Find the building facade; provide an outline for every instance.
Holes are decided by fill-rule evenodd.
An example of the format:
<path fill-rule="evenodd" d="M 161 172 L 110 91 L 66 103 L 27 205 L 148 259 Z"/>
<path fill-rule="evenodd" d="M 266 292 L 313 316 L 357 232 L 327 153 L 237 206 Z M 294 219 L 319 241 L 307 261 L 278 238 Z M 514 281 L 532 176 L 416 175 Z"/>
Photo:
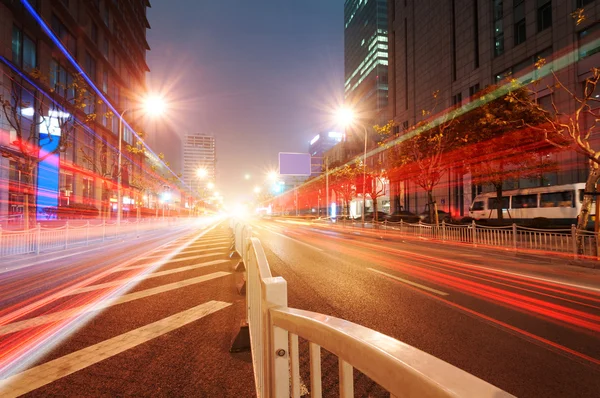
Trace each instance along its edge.
<path fill-rule="evenodd" d="M 197 193 L 202 196 L 206 196 L 208 192 L 204 192 L 208 187 L 209 183 L 216 183 L 216 141 L 214 136 L 207 135 L 203 135 L 199 133 L 189 133 L 184 135 L 183 144 L 183 180 L 191 189 L 194 194 Z"/>
<path fill-rule="evenodd" d="M 343 141 L 344 137 L 343 133 L 331 131 L 318 134 L 309 142 L 309 152 L 311 156 L 311 176 L 315 177 L 319 175 L 323 172 L 325 165 L 325 153 L 339 143 Z"/>
<path fill-rule="evenodd" d="M 510 76 L 526 83 L 537 61 L 544 59 L 571 91 L 581 93 L 584 80 L 590 76 L 590 68 L 600 66 L 600 0 L 477 0 L 419 1 L 389 0 L 389 102 L 390 116 L 396 123 L 396 135 L 413 126 L 423 119 L 423 110 L 432 110 L 438 102 L 437 112 L 468 102 L 481 90 Z M 483 188 L 470 184 L 470 178 L 456 170 L 449 170 L 434 192 L 439 208 L 459 217 L 465 216 L 473 198 Z M 558 171 L 545 175 L 538 182 L 527 179 L 513 182 L 511 188 L 573 183 L 585 180 L 587 165 L 585 158 L 572 152 L 563 152 L 554 157 L 560 166 Z M 401 206 L 411 211 L 422 212 L 427 201 L 424 193 L 411 181 L 403 181 L 399 175 L 391 185 L 396 210 Z M 551 98 L 547 85 L 552 85 L 552 76 L 547 76 L 536 88 L 541 103 Z M 568 98 L 558 96 L 552 99 L 560 108 L 569 113 Z M 578 23 L 573 16 L 577 9 L 582 9 L 586 19 Z M 439 92 L 436 100 L 431 94 Z"/>
<path fill-rule="evenodd" d="M 386 0 L 346 0 L 344 4 L 344 63 L 345 85 L 345 104 L 355 110 L 366 125 L 381 124 L 387 122 L 388 86 L 388 31 L 387 4 Z"/>
<path fill-rule="evenodd" d="M 76 207 L 93 209 L 107 217 L 114 217 L 117 206 L 116 183 L 120 174 L 123 185 L 123 207 L 125 217 L 136 208 L 156 206 L 161 177 L 150 171 L 150 164 L 162 164 L 149 148 L 145 148 L 135 132 L 143 115 L 139 107 L 140 99 L 146 94 L 145 77 L 149 70 L 146 61 L 146 52 L 149 48 L 146 38 L 148 0 L 114 1 L 105 0 L 73 1 L 22 1 L 0 0 L 0 82 L 3 98 L 10 98 L 10 93 L 17 93 L 21 101 L 30 104 L 26 109 L 18 108 L 13 116 L 22 121 L 18 132 L 13 119 L 4 114 L 0 115 L 0 217 L 20 216 L 32 206 L 38 220 L 52 218 L 63 209 Z M 117 163 L 119 143 L 120 115 L 124 115 L 122 126 L 122 168 L 118 170 Z"/>

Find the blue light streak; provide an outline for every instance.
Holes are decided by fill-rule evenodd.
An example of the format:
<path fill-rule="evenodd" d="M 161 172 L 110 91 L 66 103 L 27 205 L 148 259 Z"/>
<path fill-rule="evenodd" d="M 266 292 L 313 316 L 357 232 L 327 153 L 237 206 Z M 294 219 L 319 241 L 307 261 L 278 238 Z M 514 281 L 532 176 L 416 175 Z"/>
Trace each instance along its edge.
<path fill-rule="evenodd" d="M 0 61 L 9 67 L 12 71 L 16 73 L 30 85 L 35 88 L 38 92 L 42 94 L 49 100 L 57 106 L 63 111 L 69 111 L 61 105 L 55 100 L 51 97 L 41 88 L 32 80 L 29 77 L 29 76 L 23 73 L 7 59 L 4 56 L 0 55 Z M 80 120 L 73 116 L 78 125 L 83 128 L 88 132 L 92 134 L 108 145 L 116 151 L 118 147 L 116 147 L 96 133 L 96 132 Z M 125 154 L 121 155 L 131 162 L 133 162 L 133 160 Z"/>
<path fill-rule="evenodd" d="M 130 129 L 130 130 L 135 136 L 139 140 L 143 142 L 137 133 L 134 130 L 120 114 L 89 77 L 66 48 L 33 7 L 27 0 L 21 0 L 21 3 L 24 7 L 33 17 L 38 23 L 42 29 L 69 61 L 73 66 L 81 75 L 94 91 L 110 109 L 116 117 L 119 117 L 122 121 L 123 125 Z M 192 189 L 163 162 L 161 161 L 170 173 L 174 176 L 185 186 L 189 189 Z M 144 143 L 143 143 L 144 147 L 157 158 L 158 158 L 155 152 Z"/>

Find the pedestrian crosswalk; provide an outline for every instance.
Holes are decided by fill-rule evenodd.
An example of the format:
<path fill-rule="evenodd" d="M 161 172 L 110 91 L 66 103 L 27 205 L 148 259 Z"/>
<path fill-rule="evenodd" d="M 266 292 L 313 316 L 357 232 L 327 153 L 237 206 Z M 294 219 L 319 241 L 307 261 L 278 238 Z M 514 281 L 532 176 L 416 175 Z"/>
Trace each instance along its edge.
<path fill-rule="evenodd" d="M 178 297 L 185 297 L 186 301 L 194 302 L 193 295 L 180 293 L 191 287 L 213 283 L 231 276 L 227 249 L 233 241 L 230 232 L 222 227 L 209 229 L 192 240 L 181 240 L 176 243 L 147 254 L 126 266 L 117 267 L 109 273 L 118 278 L 104 277 L 88 285 L 65 290 L 59 298 L 79 305 L 63 304 L 49 307 L 48 312 L 40 311 L 30 318 L 24 317 L 0 325 L 0 397 L 15 397 L 32 391 L 92 365 L 215 313 L 231 306 L 232 302 L 216 296 L 203 302 L 196 302 L 192 307 L 89 346 L 72 352 L 44 363 L 42 357 L 38 360 L 42 363 L 16 373 L 9 369 L 20 369 L 3 362 L 2 343 L 9 340 L 19 339 L 19 333 L 33 332 L 38 345 L 40 334 L 53 332 L 44 337 L 49 344 L 59 334 L 61 326 L 68 325 L 70 330 L 81 319 L 83 328 L 88 320 L 117 306 L 127 312 L 126 303 L 138 303 L 136 308 L 144 308 L 143 301 L 153 297 L 166 297 L 177 292 Z M 220 292 L 214 287 L 208 290 L 200 288 L 199 292 Z M 155 281 L 149 287 L 138 284 L 147 281 Z M 168 278 L 168 283 L 159 283 L 163 278 Z M 46 305 L 45 301 L 40 304 L 41 309 Z M 94 323 L 93 327 L 102 327 Z M 232 290 L 235 283 L 230 283 Z"/>

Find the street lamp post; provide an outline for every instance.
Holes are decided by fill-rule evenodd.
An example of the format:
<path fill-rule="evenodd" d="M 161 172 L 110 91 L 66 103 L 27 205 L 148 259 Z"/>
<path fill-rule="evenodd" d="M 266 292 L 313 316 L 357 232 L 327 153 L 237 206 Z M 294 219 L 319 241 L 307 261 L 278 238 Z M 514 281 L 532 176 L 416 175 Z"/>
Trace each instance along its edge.
<path fill-rule="evenodd" d="M 118 158 L 117 181 L 117 191 L 118 189 L 117 198 L 117 224 L 119 227 L 121 223 L 122 203 L 122 151 L 123 121 L 123 117 L 129 109 L 124 109 L 120 114 L 119 118 L 118 141 Z"/>
<path fill-rule="evenodd" d="M 362 217 L 361 217 L 363 228 L 364 228 L 365 221 L 366 201 L 366 172 L 367 150 L 367 130 L 366 128 L 362 123 L 361 126 L 363 128 L 364 132 L 364 144 L 363 167 L 363 196 Z"/>
<path fill-rule="evenodd" d="M 353 124 L 358 125 L 364 130 L 364 144 L 363 167 L 363 198 L 361 219 L 363 227 L 365 223 L 366 199 L 366 171 L 367 149 L 367 141 L 368 135 L 366 126 L 364 124 L 356 122 L 356 118 L 354 112 L 350 109 L 346 108 L 342 108 L 337 111 L 337 120 L 341 123 L 346 127 Z"/>
<path fill-rule="evenodd" d="M 117 226 L 120 226 L 122 215 L 122 151 L 123 129 L 123 116 L 133 108 L 126 108 L 119 115 L 118 144 L 118 157 L 117 164 L 118 162 L 117 179 Z M 159 97 L 150 97 L 145 100 L 144 107 L 149 112 L 153 112 L 156 114 L 161 114 L 164 110 L 164 103 Z"/>

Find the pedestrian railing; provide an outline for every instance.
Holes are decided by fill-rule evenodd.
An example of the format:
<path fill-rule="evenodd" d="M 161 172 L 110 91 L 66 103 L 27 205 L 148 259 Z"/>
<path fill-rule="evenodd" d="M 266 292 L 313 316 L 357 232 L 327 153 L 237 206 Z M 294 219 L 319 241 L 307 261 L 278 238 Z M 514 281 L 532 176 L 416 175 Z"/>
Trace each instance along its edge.
<path fill-rule="evenodd" d="M 100 242 L 130 235 L 138 235 L 143 232 L 152 231 L 167 225 L 175 225 L 188 219 L 171 219 L 142 219 L 134 221 L 123 220 L 119 226 L 116 222 L 90 221 L 67 221 L 64 225 L 56 227 L 43 227 L 39 223 L 33 228 L 22 230 L 0 229 L 0 257 L 27 254 L 38 254 L 45 251 L 65 249 L 77 245 L 87 245 L 94 242 Z"/>
<path fill-rule="evenodd" d="M 577 230 L 574 225 L 567 229 L 537 229 L 514 225 L 496 227 L 480 225 L 474 222 L 465 225 L 453 224 L 442 222 L 437 226 L 420 222 L 414 223 L 384 221 L 383 223 L 370 223 L 382 229 L 397 231 L 401 234 L 411 235 L 416 237 L 469 244 L 476 246 L 484 246 L 508 248 L 515 250 L 532 250 L 571 254 L 576 258 L 581 256 L 588 257 L 599 257 L 598 245 L 600 241 L 598 234 L 590 231 Z"/>
<path fill-rule="evenodd" d="M 273 277 L 260 240 L 252 236 L 249 225 L 232 220 L 230 225 L 235 234 L 236 249 L 242 258 L 246 268 L 247 312 L 257 397 L 300 397 L 302 384 L 300 363 L 307 364 L 310 397 L 320 398 L 323 393 L 323 379 L 337 378 L 340 397 L 354 397 L 354 368 L 361 372 L 390 393 L 393 397 L 509 397 L 509 394 L 486 382 L 439 359 L 397 340 L 365 327 L 337 318 L 318 313 L 291 308 L 287 304 L 287 282 L 281 277 Z M 325 373 L 321 365 L 323 349 L 338 357 L 338 375 Z M 308 343 L 308 350 L 300 350 L 299 339 Z"/>

